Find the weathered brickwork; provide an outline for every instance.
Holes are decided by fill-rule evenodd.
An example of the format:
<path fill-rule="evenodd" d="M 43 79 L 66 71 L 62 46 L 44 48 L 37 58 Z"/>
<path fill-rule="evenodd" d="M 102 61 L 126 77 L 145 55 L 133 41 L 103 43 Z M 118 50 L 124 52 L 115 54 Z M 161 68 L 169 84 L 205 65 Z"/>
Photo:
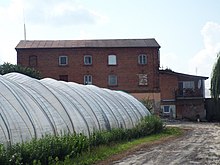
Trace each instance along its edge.
<path fill-rule="evenodd" d="M 179 100 L 176 104 L 177 114 L 177 118 L 180 119 L 190 119 L 196 121 L 198 117 L 200 119 L 205 119 L 206 117 L 206 111 L 204 105 L 204 99 L 195 99 L 190 101 L 188 100 Z"/>
<path fill-rule="evenodd" d="M 50 77 L 55 79 L 59 79 L 59 75 L 68 75 L 68 81 L 71 81 L 79 83 L 84 83 L 84 75 L 92 75 L 92 83 L 97 86 L 126 91 L 127 92 L 135 92 L 139 93 L 152 92 L 159 91 L 159 61 L 158 48 L 145 48 L 140 48 L 68 48 L 70 49 L 64 48 L 55 49 L 51 48 L 43 49 L 42 48 L 38 49 L 21 49 L 17 50 L 17 63 L 23 66 L 30 66 L 29 57 L 32 56 L 37 56 L 37 65 L 33 67 L 40 71 L 43 77 Z M 117 86 L 108 86 L 108 76 L 109 74 L 117 75 L 117 79 L 118 83 Z M 147 74 L 147 85 L 141 86 L 139 84 L 138 74 Z M 147 55 L 147 65 L 142 65 L 138 64 L 138 55 L 145 54 Z M 117 56 L 117 65 L 108 65 L 108 55 L 112 54 Z M 68 66 L 59 66 L 59 56 L 63 55 L 68 57 Z M 92 55 L 92 65 L 84 65 L 84 55 Z"/>
<path fill-rule="evenodd" d="M 175 90 L 178 89 L 178 79 L 176 75 L 164 74 L 160 74 L 160 88 L 162 92 L 161 93 L 161 97 L 162 101 L 164 99 L 166 100 L 175 99 Z"/>

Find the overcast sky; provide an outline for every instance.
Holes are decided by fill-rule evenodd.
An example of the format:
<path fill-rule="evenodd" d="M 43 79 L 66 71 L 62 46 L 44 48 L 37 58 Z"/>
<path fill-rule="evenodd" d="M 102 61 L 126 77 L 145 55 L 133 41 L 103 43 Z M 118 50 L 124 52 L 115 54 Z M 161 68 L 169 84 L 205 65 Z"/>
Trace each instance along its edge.
<path fill-rule="evenodd" d="M 175 71 L 190 74 L 206 76 L 210 77 L 213 65 L 216 60 L 218 51 L 220 51 L 220 0 L 0 0 L 0 18 L 1 24 L 0 29 L 0 65 L 4 62 L 8 62 L 16 64 L 16 53 L 15 48 L 19 41 L 24 39 L 24 21 L 26 25 L 26 30 L 27 40 L 46 40 L 53 39 L 57 40 L 68 39 L 123 39 L 146 38 L 155 38 L 161 46 L 161 67 L 165 68 L 169 68 Z M 209 86 L 209 80 L 207 80 L 205 85 Z"/>

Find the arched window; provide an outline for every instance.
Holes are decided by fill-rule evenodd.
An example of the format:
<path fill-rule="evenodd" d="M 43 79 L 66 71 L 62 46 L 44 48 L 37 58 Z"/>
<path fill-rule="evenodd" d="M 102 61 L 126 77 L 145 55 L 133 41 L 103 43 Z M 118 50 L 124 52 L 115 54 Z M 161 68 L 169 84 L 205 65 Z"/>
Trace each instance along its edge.
<path fill-rule="evenodd" d="M 29 56 L 29 66 L 32 67 L 38 66 L 37 65 L 37 56 L 33 55 L 31 56 Z"/>
<path fill-rule="evenodd" d="M 108 65 L 117 65 L 117 62 L 116 55 L 108 55 Z"/>
<path fill-rule="evenodd" d="M 145 54 L 140 54 L 138 57 L 138 64 L 144 65 L 147 64 L 147 55 Z"/>

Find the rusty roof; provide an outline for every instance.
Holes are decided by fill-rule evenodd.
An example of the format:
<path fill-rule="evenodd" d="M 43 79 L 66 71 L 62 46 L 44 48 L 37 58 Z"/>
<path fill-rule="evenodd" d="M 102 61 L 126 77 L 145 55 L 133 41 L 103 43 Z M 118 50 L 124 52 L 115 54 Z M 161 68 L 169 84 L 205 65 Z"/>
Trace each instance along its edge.
<path fill-rule="evenodd" d="M 154 38 L 150 38 L 152 39 L 114 39 L 94 40 L 21 40 L 16 47 L 16 49 L 20 49 L 37 48 L 73 48 L 92 47 L 153 47 L 160 48 L 160 46 Z"/>

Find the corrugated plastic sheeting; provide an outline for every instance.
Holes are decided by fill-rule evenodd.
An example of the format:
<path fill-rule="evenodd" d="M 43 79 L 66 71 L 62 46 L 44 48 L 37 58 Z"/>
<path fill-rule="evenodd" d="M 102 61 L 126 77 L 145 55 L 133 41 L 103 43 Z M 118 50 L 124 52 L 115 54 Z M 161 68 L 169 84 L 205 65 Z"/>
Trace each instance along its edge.
<path fill-rule="evenodd" d="M 34 97 L 38 97 L 38 99 L 36 98 L 36 100 L 40 106 L 44 109 L 45 113 L 45 115 L 49 116 L 50 120 L 54 123 L 54 127 L 58 129 L 56 130 L 62 130 L 58 128 L 62 128 L 65 132 L 73 132 L 73 125 L 63 106 L 55 95 L 44 85 L 39 81 L 34 80 L 36 79 L 29 78 L 29 77 L 17 74 L 6 74 L 8 75 L 4 75 L 4 76 L 13 80 L 14 81 L 16 81 L 21 84 L 19 85 L 24 85 L 28 88 L 33 90 L 31 91 L 37 92 L 32 96 Z"/>
<path fill-rule="evenodd" d="M 140 119 L 142 117 L 150 114 L 148 110 L 138 101 L 130 95 L 123 92 L 104 89 L 91 85 L 86 86 L 71 82 L 67 82 L 57 81 L 49 78 L 38 80 L 16 73 L 10 73 L 0 77 L 0 143 L 15 143 L 29 140 L 35 137 L 39 138 L 46 134 L 53 134 L 57 135 L 63 133 L 83 133 L 87 136 L 96 130 L 105 130 L 113 128 L 132 128 Z"/>
<path fill-rule="evenodd" d="M 44 134 L 51 131 L 50 125 L 49 125 L 48 121 L 42 111 L 37 105 L 35 102 L 20 85 L 16 84 L 13 82 L 3 79 L 0 84 L 1 92 L 1 97 L 5 97 L 5 102 L 2 103 L 3 107 L 6 105 L 11 105 L 11 109 L 2 108 L 2 113 L 0 114 L 5 114 L 4 119 L 7 123 L 7 127 L 9 130 L 9 139 L 13 144 L 14 140 L 15 142 L 24 140 L 34 137 L 41 137 L 43 133 Z"/>
<path fill-rule="evenodd" d="M 88 88 L 90 87 L 90 89 L 89 90 L 93 92 L 94 91 L 97 96 L 98 94 L 99 98 L 103 98 L 105 100 L 103 100 L 108 107 L 110 107 L 112 114 L 115 118 L 117 123 L 117 127 L 129 128 L 133 127 L 133 123 L 132 119 L 129 114 L 128 111 L 130 111 L 126 108 L 127 107 L 122 105 L 122 102 L 119 102 L 114 96 L 110 94 L 109 90 L 103 91 L 105 90 L 95 87 L 96 86 L 88 86 Z"/>

